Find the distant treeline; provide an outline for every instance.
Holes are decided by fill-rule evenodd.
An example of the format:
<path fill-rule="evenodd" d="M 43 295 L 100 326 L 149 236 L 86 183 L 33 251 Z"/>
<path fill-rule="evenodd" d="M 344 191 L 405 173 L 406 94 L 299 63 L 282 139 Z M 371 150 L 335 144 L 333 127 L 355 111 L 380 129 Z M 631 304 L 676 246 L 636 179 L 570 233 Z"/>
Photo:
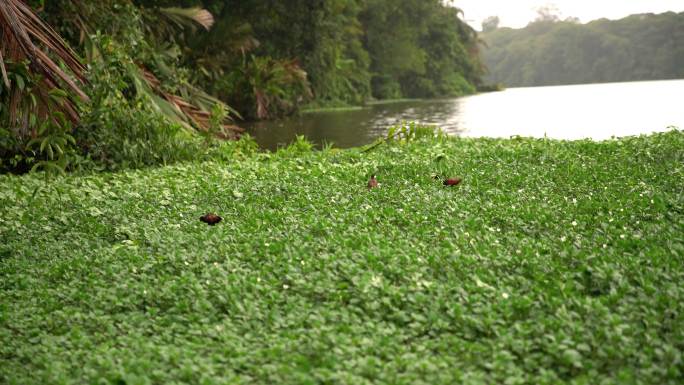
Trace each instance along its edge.
<path fill-rule="evenodd" d="M 506 86 L 533 86 L 684 78 L 684 13 L 670 12 L 658 15 L 650 14 L 634 15 L 615 21 L 603 19 L 584 24 L 571 21 L 544 20 L 535 22 L 522 29 L 496 28 L 481 35 L 488 46 L 483 52 L 483 57 L 489 72 L 486 78 L 487 82 L 500 83 Z"/>

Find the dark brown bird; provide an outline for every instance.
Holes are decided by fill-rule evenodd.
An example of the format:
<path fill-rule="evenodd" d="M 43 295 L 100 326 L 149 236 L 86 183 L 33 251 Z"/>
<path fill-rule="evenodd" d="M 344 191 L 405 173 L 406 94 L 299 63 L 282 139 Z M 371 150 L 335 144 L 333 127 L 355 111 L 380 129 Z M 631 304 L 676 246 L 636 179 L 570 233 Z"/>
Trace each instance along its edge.
<path fill-rule="evenodd" d="M 200 217 L 200 221 L 201 221 L 208 224 L 208 225 L 212 226 L 220 222 L 222 219 L 221 217 L 215 214 L 211 213 L 208 213 Z"/>
<path fill-rule="evenodd" d="M 448 178 L 443 181 L 443 184 L 446 186 L 455 186 L 461 183 L 462 179 L 460 178 Z"/>
<path fill-rule="evenodd" d="M 367 184 L 368 189 L 370 189 L 378 187 L 378 182 L 375 175 L 372 175 Z"/>

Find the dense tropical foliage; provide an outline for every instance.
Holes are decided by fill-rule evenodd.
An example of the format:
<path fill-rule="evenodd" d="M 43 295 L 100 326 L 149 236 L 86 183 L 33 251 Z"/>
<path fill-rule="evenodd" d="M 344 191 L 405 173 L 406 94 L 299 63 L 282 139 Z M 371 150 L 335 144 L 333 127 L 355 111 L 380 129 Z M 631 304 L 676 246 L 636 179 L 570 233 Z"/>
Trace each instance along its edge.
<path fill-rule="evenodd" d="M 290 111 L 298 105 L 311 102 L 321 105 L 358 104 L 370 98 L 430 97 L 470 93 L 479 85 L 482 68 L 479 59 L 477 34 L 460 18 L 459 9 L 446 6 L 439 0 L 326 0 L 322 1 L 294 0 L 290 1 L 266 0 L 234 1 L 184 1 L 183 6 L 204 6 L 216 15 L 216 25 L 209 33 L 193 35 L 184 61 L 189 67 L 199 69 L 195 75 L 199 83 L 249 117 L 263 117 Z M 145 1 L 146 5 L 155 5 L 161 1 Z M 164 6 L 178 2 L 166 1 Z"/>
<path fill-rule="evenodd" d="M 580 25 L 575 19 L 561 21 L 556 18 L 546 17 L 522 29 L 496 28 L 495 18 L 482 25 L 488 31 L 481 36 L 488 46 L 483 52 L 483 58 L 489 70 L 488 81 L 502 83 L 507 86 L 530 86 L 684 78 L 684 13 L 669 12 L 657 15 L 651 14 L 633 15 L 623 19 L 614 21 L 603 19 Z"/>
<path fill-rule="evenodd" d="M 198 132 L 235 137 L 238 129 L 228 123 L 230 109 L 223 103 L 190 84 L 173 55 L 174 45 L 159 46 L 159 41 L 168 40 L 169 32 L 181 33 L 186 26 L 210 26 L 214 19 L 208 12 L 198 9 L 161 8 L 143 9 L 126 0 L 94 2 L 68 1 L 34 5 L 34 10 L 18 0 L 2 4 L 3 28 L 15 34 L 4 32 L 2 37 L 3 67 L 10 81 L 4 82 L 0 94 L 11 101 L 5 104 L 7 112 L 1 122 L 0 169 L 25 172 L 29 167 L 58 171 L 81 164 L 111 168 L 162 163 L 173 160 L 194 158 L 201 148 Z M 76 83 L 55 64 L 46 66 L 50 72 L 41 69 L 40 64 L 48 62 L 52 51 L 80 82 Z M 21 42 L 24 48 L 17 51 L 15 41 Z M 88 69 L 86 74 L 81 61 L 87 63 Z M 67 46 L 73 47 L 78 53 L 73 53 Z M 18 124 L 15 116 L 19 116 L 22 124 Z"/>
<path fill-rule="evenodd" d="M 31 167 L 62 170 L 77 164 L 111 168 L 161 163 L 193 156 L 207 147 L 209 137 L 238 138 L 241 131 L 234 122 L 236 118 L 263 119 L 294 113 L 304 105 L 356 105 L 373 98 L 428 97 L 472 93 L 480 83 L 479 41 L 474 30 L 461 21 L 459 10 L 444 5 L 438 0 L 392 0 L 250 1 L 131 0 L 73 1 L 11 0 L 0 5 L 2 79 L 0 121 L 0 170 L 26 171 Z"/>

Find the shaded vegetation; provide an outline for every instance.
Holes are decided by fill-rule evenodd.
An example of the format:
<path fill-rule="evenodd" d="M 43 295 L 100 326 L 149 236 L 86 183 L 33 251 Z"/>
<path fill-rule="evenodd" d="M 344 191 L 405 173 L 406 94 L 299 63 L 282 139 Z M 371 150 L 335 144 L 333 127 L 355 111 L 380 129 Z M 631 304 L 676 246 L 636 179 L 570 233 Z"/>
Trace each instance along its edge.
<path fill-rule="evenodd" d="M 312 152 L 304 140 L 276 154 L 256 154 L 233 148 L 245 161 L 193 163 L 148 170 L 60 177 L 47 187 L 39 176 L 0 176 L 0 377 L 2 384 L 161 383 L 221 384 L 384 383 L 546 384 L 581 383 L 678 384 L 684 375 L 682 356 L 684 336 L 684 167 L 684 132 L 602 142 L 517 139 L 508 140 L 427 138 L 389 143 L 363 155 L 360 150 Z M 459 188 L 446 188 L 432 173 L 465 177 Z M 208 210 L 220 214 L 224 220 L 212 228 L 198 220 Z M 375 172 L 381 187 L 368 191 L 366 180 Z"/>
<path fill-rule="evenodd" d="M 198 80 L 248 116 L 259 117 L 276 115 L 304 103 L 311 103 L 315 106 L 336 106 L 362 103 L 370 98 L 433 97 L 471 93 L 479 83 L 482 70 L 478 55 L 478 41 L 475 31 L 462 20 L 459 9 L 445 6 L 440 0 L 329 0 L 321 1 L 295 0 L 286 2 L 275 0 L 259 1 L 187 1 L 185 5 L 202 4 L 217 14 L 217 25 L 207 34 L 197 35 L 190 45 L 192 68 L 201 68 L 205 76 Z M 285 108 L 277 108 L 270 114 L 259 114 L 257 91 L 263 92 Z M 280 73 L 295 73 L 299 69 L 306 71 L 306 84 L 300 76 L 295 83 L 289 78 L 281 79 Z M 243 83 L 246 68 L 256 72 L 247 78 L 266 79 L 261 84 Z M 259 68 L 257 59 L 274 61 L 272 67 Z M 306 94 L 305 87 L 309 86 L 312 94 Z M 283 63 L 282 69 L 274 63 Z"/>
<path fill-rule="evenodd" d="M 405 2 L 403 6 L 395 6 L 396 2 L 381 0 L 369 0 L 367 9 L 362 19 L 367 27 L 366 43 L 372 59 L 372 70 L 375 75 L 372 80 L 374 97 L 382 98 L 457 96 L 474 92 L 479 80 L 481 68 L 478 55 L 478 41 L 476 32 L 460 19 L 460 9 L 442 6 L 440 2 Z"/>
<path fill-rule="evenodd" d="M 488 82 L 502 83 L 506 86 L 535 86 L 548 85 L 684 78 L 684 13 L 669 12 L 657 15 L 652 14 L 634 15 L 615 21 L 603 19 L 580 25 L 576 21 L 542 20 L 533 23 L 522 29 L 494 28 L 491 19 L 487 25 L 489 32 L 482 35 L 488 46 L 483 52 L 483 58 L 489 71 Z"/>
<path fill-rule="evenodd" d="M 22 172 L 40 167 L 55 173 L 79 167 L 116 168 L 185 160 L 195 150 L 197 138 L 237 139 L 242 131 L 235 122 L 240 119 L 266 119 L 296 113 L 303 106 L 318 107 L 362 104 L 372 98 L 451 96 L 474 92 L 482 74 L 476 33 L 462 21 L 459 9 L 444 6 L 439 0 L 381 0 L 263 1 L 135 0 L 71 1 L 11 0 L 0 5 L 2 78 L 0 120 L 0 171 Z M 72 71 L 62 72 L 60 62 Z M 52 25 L 66 43 L 47 24 Z"/>
<path fill-rule="evenodd" d="M 41 13 L 77 50 L 90 69 L 84 76 L 83 66 L 73 54 L 67 58 L 61 52 L 71 52 L 50 28 L 35 29 L 34 25 L 42 23 L 29 7 L 18 1 L 29 20 L 26 34 L 21 35 L 27 48 L 18 62 L 15 54 L 9 58 L 18 65 L 6 67 L 14 70 L 7 76 L 14 81 L 4 83 L 1 95 L 9 95 L 20 102 L 8 104 L 8 113 L 0 117 L 0 170 L 20 172 L 41 167 L 51 172 L 59 172 L 81 166 L 114 168 L 158 163 L 186 159 L 196 149 L 197 131 L 235 139 L 239 129 L 228 124 L 232 109 L 189 83 L 173 54 L 174 39 L 169 37 L 168 32 L 182 33 L 186 25 L 209 27 L 213 19 L 208 12 L 197 9 L 182 10 L 171 8 L 141 9 L 126 0 L 110 0 L 99 2 L 51 2 L 41 7 Z M 40 51 L 46 47 L 57 52 L 83 85 L 83 93 L 67 75 L 55 76 L 38 69 L 45 61 Z M 3 34 L 0 49 L 5 55 L 16 51 L 11 34 Z M 27 105 L 22 111 L 22 125 L 14 124 L 12 108 Z M 18 16 L 5 15 L 2 26 L 13 26 Z M 172 41 L 165 51 L 159 45 L 163 41 Z M 44 103 L 36 103 L 36 99 L 51 101 L 55 106 Z M 78 104 L 72 93 L 87 102 Z M 50 38 L 62 44 L 47 43 Z M 154 161 L 139 162 L 143 158 Z"/>

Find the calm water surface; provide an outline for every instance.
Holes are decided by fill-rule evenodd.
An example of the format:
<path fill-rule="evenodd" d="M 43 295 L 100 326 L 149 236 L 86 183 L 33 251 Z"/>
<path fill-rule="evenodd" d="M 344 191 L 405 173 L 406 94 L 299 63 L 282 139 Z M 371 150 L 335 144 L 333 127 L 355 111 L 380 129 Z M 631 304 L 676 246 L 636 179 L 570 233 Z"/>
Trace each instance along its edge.
<path fill-rule="evenodd" d="M 357 110 L 309 113 L 285 120 L 244 124 L 263 148 L 273 149 L 288 144 L 298 135 L 304 135 L 311 141 L 319 144 L 332 142 L 335 147 L 343 148 L 364 145 L 385 134 L 389 127 L 403 121 L 415 121 L 438 126 L 450 134 L 473 137 L 509 137 L 514 135 L 566 139 L 590 138 L 596 140 L 669 130 L 670 125 L 684 129 L 684 80 L 660 81 L 524 88 L 514 88 L 499 92 L 476 95 L 462 98 L 414 101 L 376 105 Z"/>

